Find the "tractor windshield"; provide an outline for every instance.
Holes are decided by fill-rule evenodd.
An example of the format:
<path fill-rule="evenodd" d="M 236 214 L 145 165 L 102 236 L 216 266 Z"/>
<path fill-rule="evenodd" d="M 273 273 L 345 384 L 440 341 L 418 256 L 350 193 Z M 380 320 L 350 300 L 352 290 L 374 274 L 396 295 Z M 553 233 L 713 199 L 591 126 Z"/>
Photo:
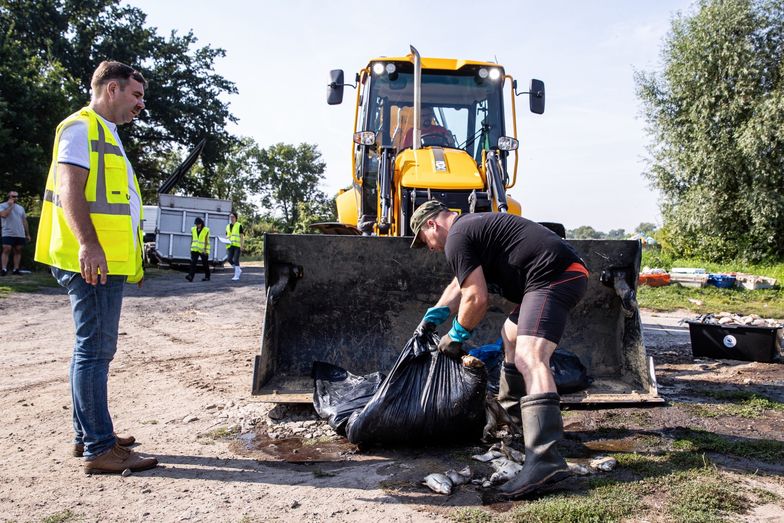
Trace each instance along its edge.
<path fill-rule="evenodd" d="M 503 135 L 502 79 L 479 79 L 474 68 L 466 71 L 422 71 L 421 146 L 437 146 L 463 149 L 479 162 L 483 150 L 495 147 L 499 137 Z M 384 146 L 394 146 L 398 151 L 413 145 L 413 95 L 414 77 L 413 72 L 397 71 L 392 74 L 373 74 L 365 103 L 363 119 L 364 129 L 377 132 L 379 143 Z"/>

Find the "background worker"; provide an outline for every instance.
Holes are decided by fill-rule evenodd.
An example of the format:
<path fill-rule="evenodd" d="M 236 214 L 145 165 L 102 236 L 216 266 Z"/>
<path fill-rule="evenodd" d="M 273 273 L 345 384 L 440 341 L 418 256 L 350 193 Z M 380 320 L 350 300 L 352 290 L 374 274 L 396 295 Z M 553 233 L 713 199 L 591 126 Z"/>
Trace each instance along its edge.
<path fill-rule="evenodd" d="M 10 191 L 7 202 L 0 204 L 0 217 L 2 220 L 2 249 L 0 269 L 0 275 L 5 276 L 8 272 L 8 263 L 11 256 L 13 257 L 13 270 L 12 274 L 19 275 L 20 273 L 22 251 L 25 244 L 31 240 L 29 233 L 28 224 L 24 208 L 17 203 L 18 195 L 17 191 Z"/>
<path fill-rule="evenodd" d="M 230 214 L 230 222 L 226 227 L 226 235 L 230 242 L 227 252 L 227 258 L 229 262 L 234 268 L 233 282 L 239 280 L 242 272 L 240 265 L 240 257 L 241 251 L 244 246 L 244 232 L 241 223 L 238 222 L 238 217 L 237 213 L 232 211 Z"/>
<path fill-rule="evenodd" d="M 431 251 L 443 251 L 456 278 L 447 286 L 436 305 L 427 311 L 418 329 L 432 329 L 456 312 L 451 330 L 440 339 L 439 350 L 454 357 L 463 354 L 462 345 L 485 316 L 488 306 L 488 283 L 498 286 L 506 299 L 519 304 L 503 325 L 501 332 L 505 351 L 505 369 L 501 380 L 507 380 L 505 393 L 509 396 L 522 394 L 523 380 L 526 394 L 519 401 L 525 444 L 525 460 L 523 470 L 500 488 L 507 497 L 517 497 L 533 492 L 543 485 L 564 479 L 570 475 L 569 467 L 556 448 L 556 442 L 563 437 L 563 422 L 560 410 L 560 400 L 549 364 L 550 358 L 562 336 L 569 312 L 586 293 L 588 272 L 584 264 L 571 246 L 547 228 L 524 218 L 504 213 L 483 213 L 459 215 L 437 201 L 431 200 L 417 208 L 411 218 L 411 227 L 415 235 L 412 247 L 428 246 Z M 510 387 L 509 364 L 513 364 L 523 379 Z"/>
<path fill-rule="evenodd" d="M 202 218 L 197 217 L 191 230 L 192 234 L 191 255 L 191 259 L 189 273 L 186 278 L 189 282 L 193 281 L 196 268 L 197 260 L 201 258 L 205 275 L 201 281 L 210 281 L 210 273 L 208 259 L 210 252 L 210 229 L 205 226 Z"/>
<path fill-rule="evenodd" d="M 120 62 L 104 61 L 96 69 L 91 79 L 92 97 L 89 105 L 66 118 L 57 126 L 52 162 L 46 182 L 35 252 L 35 260 L 50 265 L 53 277 L 68 291 L 76 333 L 70 372 L 75 437 L 73 454 L 86 457 L 83 470 L 87 473 L 121 473 L 126 469 L 138 471 L 155 467 L 158 462 L 154 457 L 143 457 L 127 447 L 136 441 L 133 437 L 121 438 L 116 436 L 108 407 L 108 370 L 117 348 L 119 322 L 125 282 L 143 284 L 141 220 L 142 214 L 141 192 L 117 131 L 117 126 L 129 123 L 144 110 L 144 93 L 147 83 L 141 73 Z"/>

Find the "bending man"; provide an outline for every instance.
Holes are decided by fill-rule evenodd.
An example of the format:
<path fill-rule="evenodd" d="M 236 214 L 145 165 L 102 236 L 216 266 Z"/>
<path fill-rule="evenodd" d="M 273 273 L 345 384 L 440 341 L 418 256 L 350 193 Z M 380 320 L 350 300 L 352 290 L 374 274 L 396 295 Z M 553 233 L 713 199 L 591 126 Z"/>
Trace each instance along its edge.
<path fill-rule="evenodd" d="M 506 299 L 519 304 L 504 323 L 501 333 L 506 353 L 499 400 L 509 411 L 518 402 L 525 442 L 525 462 L 522 471 L 500 488 L 507 497 L 517 497 L 533 492 L 543 485 L 564 479 L 570 475 L 568 466 L 556 448 L 556 442 L 563 436 L 563 422 L 560 411 L 560 400 L 549 365 L 550 358 L 562 336 L 569 311 L 577 304 L 586 291 L 588 271 L 572 247 L 548 229 L 525 218 L 503 213 L 483 213 L 459 215 L 437 201 L 431 200 L 418 207 L 411 217 L 411 227 L 415 235 L 412 247 L 426 246 L 432 251 L 443 251 L 455 275 L 436 305 L 427 311 L 419 328 L 432 329 L 457 312 L 449 332 L 440 339 L 439 350 L 456 357 L 463 353 L 462 346 L 486 314 L 488 305 L 488 283 L 497 286 Z"/>

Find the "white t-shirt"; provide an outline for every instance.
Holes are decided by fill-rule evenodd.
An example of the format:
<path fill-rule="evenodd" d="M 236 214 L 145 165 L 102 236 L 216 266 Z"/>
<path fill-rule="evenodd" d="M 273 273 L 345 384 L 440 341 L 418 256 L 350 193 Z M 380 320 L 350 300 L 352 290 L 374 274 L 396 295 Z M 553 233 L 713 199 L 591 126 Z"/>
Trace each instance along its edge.
<path fill-rule="evenodd" d="M 89 170 L 90 165 L 87 126 L 84 121 L 77 121 L 62 131 L 58 149 L 58 163 L 72 164 Z M 140 225 L 141 203 L 140 195 L 136 191 L 134 180 L 134 173 L 131 165 L 126 156 L 123 145 L 117 132 L 117 125 L 104 119 L 98 115 L 104 124 L 108 127 L 120 148 L 126 161 L 128 177 L 128 186 L 130 198 L 129 204 L 133 230 L 137 231 Z M 133 234 L 135 244 L 137 240 L 137 235 Z"/>
<path fill-rule="evenodd" d="M 24 208 L 16 202 L 13 206 L 11 211 L 7 217 L 0 219 L 2 223 L 2 237 L 14 237 L 25 238 L 24 220 L 26 216 Z M 5 211 L 9 206 L 8 202 L 0 203 L 0 211 Z"/>

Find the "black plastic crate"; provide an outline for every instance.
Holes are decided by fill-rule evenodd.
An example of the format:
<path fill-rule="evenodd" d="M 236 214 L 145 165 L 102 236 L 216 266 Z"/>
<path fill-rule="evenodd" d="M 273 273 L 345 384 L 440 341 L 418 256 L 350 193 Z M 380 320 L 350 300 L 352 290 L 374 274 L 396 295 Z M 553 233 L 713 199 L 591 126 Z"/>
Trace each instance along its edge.
<path fill-rule="evenodd" d="M 772 362 L 777 358 L 779 351 L 777 345 L 777 334 L 778 328 L 749 326 L 711 324 L 688 320 L 692 350 L 694 357 L 704 357 L 722 359 L 730 359 L 747 361 Z"/>

